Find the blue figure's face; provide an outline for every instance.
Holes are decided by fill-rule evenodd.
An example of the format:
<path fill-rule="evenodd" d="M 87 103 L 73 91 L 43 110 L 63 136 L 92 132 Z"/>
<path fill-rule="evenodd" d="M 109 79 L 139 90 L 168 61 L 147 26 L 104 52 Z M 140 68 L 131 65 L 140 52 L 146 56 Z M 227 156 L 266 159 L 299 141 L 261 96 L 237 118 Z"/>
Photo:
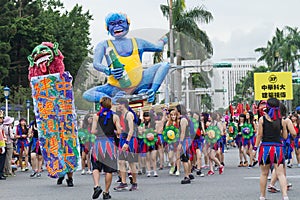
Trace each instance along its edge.
<path fill-rule="evenodd" d="M 111 14 L 106 20 L 106 24 L 109 32 L 113 37 L 117 38 L 121 38 L 125 36 L 128 33 L 129 29 L 129 25 L 125 15 L 119 14 Z"/>

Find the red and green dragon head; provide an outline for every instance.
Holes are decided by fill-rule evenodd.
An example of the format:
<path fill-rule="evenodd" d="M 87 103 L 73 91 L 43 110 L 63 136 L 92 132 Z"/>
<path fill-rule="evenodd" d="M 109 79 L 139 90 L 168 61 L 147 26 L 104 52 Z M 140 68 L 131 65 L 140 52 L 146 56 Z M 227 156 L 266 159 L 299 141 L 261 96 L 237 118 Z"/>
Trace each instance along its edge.
<path fill-rule="evenodd" d="M 65 69 L 63 61 L 64 57 L 58 48 L 59 44 L 57 42 L 53 43 L 49 42 L 42 42 L 42 43 L 34 48 L 31 54 L 27 57 L 29 61 L 29 73 L 28 77 L 30 82 L 32 77 L 36 76 L 40 76 L 50 74 L 58 73 L 63 74 Z"/>

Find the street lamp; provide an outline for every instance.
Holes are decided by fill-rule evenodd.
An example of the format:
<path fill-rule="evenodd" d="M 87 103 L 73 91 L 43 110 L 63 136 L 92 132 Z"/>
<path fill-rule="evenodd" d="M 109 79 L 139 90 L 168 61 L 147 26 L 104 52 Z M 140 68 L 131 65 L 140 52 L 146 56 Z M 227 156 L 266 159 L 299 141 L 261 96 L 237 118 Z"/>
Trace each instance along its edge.
<path fill-rule="evenodd" d="M 29 112 L 31 101 L 30 100 L 26 100 L 27 116 L 27 121 L 29 124 Z"/>
<path fill-rule="evenodd" d="M 4 89 L 4 93 L 6 104 L 6 111 L 5 112 L 7 118 L 8 116 L 8 100 L 10 93 L 10 88 L 7 87 L 7 85 Z"/>

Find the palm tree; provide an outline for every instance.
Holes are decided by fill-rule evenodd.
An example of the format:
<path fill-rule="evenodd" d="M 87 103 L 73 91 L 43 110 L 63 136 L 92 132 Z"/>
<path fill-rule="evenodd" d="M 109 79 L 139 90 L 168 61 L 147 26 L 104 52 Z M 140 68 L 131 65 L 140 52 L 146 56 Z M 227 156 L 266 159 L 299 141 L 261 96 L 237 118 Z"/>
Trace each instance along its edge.
<path fill-rule="evenodd" d="M 172 0 L 172 17 L 173 29 L 175 33 L 174 41 L 175 45 L 175 51 L 169 53 L 176 53 L 177 60 L 177 64 L 181 66 L 181 59 L 199 59 L 203 61 L 212 56 L 213 50 L 211 42 L 205 32 L 199 28 L 197 23 L 209 23 L 213 18 L 212 14 L 203 7 L 205 6 L 198 6 L 188 10 L 186 9 L 185 0 Z M 170 9 L 169 5 L 161 5 L 161 10 L 164 16 L 169 19 L 170 15 L 169 11 Z M 181 101 L 181 86 L 180 84 L 175 88 L 178 88 L 177 98 Z M 179 70 L 177 78 L 176 83 L 181 83 L 181 70 Z"/>
<path fill-rule="evenodd" d="M 255 49 L 256 52 L 259 52 L 263 55 L 257 61 L 265 61 L 270 69 L 270 71 L 294 71 L 296 62 L 299 60 L 300 37 L 300 33 L 297 28 L 292 28 L 287 26 L 284 30 L 276 29 L 275 36 L 273 36 L 272 40 L 267 42 L 267 47 L 263 47 Z"/>

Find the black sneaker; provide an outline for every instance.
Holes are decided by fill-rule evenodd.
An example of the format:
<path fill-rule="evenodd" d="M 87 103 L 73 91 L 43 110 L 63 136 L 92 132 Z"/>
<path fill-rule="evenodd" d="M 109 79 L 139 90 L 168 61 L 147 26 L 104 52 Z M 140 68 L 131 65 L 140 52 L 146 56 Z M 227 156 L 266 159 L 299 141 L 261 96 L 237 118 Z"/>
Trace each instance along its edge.
<path fill-rule="evenodd" d="M 37 174 L 37 172 L 33 171 L 31 175 L 30 173 L 30 178 L 34 178 Z"/>
<path fill-rule="evenodd" d="M 127 190 L 128 188 L 128 187 L 127 183 L 120 183 L 119 186 L 115 187 L 114 190 L 121 191 L 123 190 Z"/>
<path fill-rule="evenodd" d="M 175 166 L 173 174 L 175 174 L 177 170 L 177 166 Z"/>
<path fill-rule="evenodd" d="M 74 186 L 73 181 L 73 179 L 72 178 L 68 178 L 67 180 L 66 178 L 67 186 L 69 187 L 73 187 Z"/>
<path fill-rule="evenodd" d="M 253 163 L 253 167 L 258 164 L 258 160 L 255 160 Z"/>
<path fill-rule="evenodd" d="M 191 180 L 195 179 L 193 174 L 189 174 L 189 179 Z"/>
<path fill-rule="evenodd" d="M 94 188 L 94 192 L 92 196 L 92 199 L 97 199 L 100 195 L 102 191 L 101 187 L 99 186 L 95 187 Z M 103 195 L 104 197 L 104 192 Z"/>
<path fill-rule="evenodd" d="M 133 183 L 130 189 L 129 190 L 129 191 L 133 191 L 137 190 L 137 183 Z"/>
<path fill-rule="evenodd" d="M 117 178 L 116 183 L 121 183 L 122 181 L 120 176 L 118 176 L 118 180 Z"/>
<path fill-rule="evenodd" d="M 133 184 L 133 178 L 131 173 L 128 173 L 129 181 L 130 179 L 130 184 Z"/>
<path fill-rule="evenodd" d="M 108 191 L 107 193 L 105 192 L 103 192 L 103 199 L 111 199 L 111 197 Z"/>
<path fill-rule="evenodd" d="M 64 177 L 60 177 L 59 179 L 58 177 L 57 184 L 57 185 L 61 185 L 64 179 Z"/>
<path fill-rule="evenodd" d="M 181 182 L 181 184 L 190 184 L 191 182 L 189 178 L 187 177 L 185 177 Z"/>
<path fill-rule="evenodd" d="M 224 162 L 221 162 L 221 165 L 225 166 Z"/>
<path fill-rule="evenodd" d="M 197 170 L 196 174 L 198 175 L 196 176 L 204 177 L 204 174 L 200 171 L 202 170 Z"/>

